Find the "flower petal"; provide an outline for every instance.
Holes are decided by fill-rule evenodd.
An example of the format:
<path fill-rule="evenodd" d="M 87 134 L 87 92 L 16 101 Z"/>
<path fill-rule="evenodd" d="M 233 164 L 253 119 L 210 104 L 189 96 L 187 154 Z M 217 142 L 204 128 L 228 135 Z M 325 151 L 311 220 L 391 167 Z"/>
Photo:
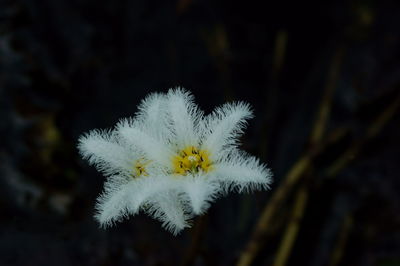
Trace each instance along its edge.
<path fill-rule="evenodd" d="M 131 151 L 125 147 L 122 146 L 117 140 L 116 135 L 109 131 L 92 130 L 87 134 L 80 137 L 79 140 L 78 148 L 83 158 L 88 160 L 90 164 L 94 165 L 101 171 L 107 175 L 115 174 L 123 172 L 129 172 L 131 169 L 131 164 L 133 160 Z"/>
<path fill-rule="evenodd" d="M 127 207 L 127 197 L 131 191 L 132 186 L 128 185 L 130 184 L 125 177 L 121 176 L 111 176 L 106 182 L 104 186 L 104 190 L 102 194 L 98 197 L 96 207 L 96 212 L 95 217 L 99 222 L 102 227 L 112 226 L 115 222 L 120 221 L 129 214 Z"/>
<path fill-rule="evenodd" d="M 247 123 L 246 120 L 252 118 L 252 113 L 249 105 L 241 102 L 234 103 L 225 104 L 217 109 L 205 119 L 203 126 L 206 132 L 203 138 L 202 148 L 210 151 L 210 153 L 212 160 L 217 161 L 224 157 L 233 148 L 237 146 L 238 138 L 242 133 Z"/>
<path fill-rule="evenodd" d="M 128 189 L 132 192 L 130 192 L 126 199 L 128 203 L 128 210 L 132 213 L 138 212 L 142 205 L 149 201 L 151 198 L 168 191 L 172 190 L 176 187 L 170 182 L 168 182 L 168 177 L 164 176 L 155 176 L 149 175 L 151 176 L 143 176 L 135 179 L 128 184 L 132 187 Z"/>
<path fill-rule="evenodd" d="M 234 191 L 243 192 L 249 192 L 254 190 L 267 189 L 272 182 L 272 172 L 264 165 L 259 163 L 259 160 L 255 157 L 248 155 L 243 152 L 236 151 L 225 161 L 215 165 L 215 174 L 218 181 L 220 181 L 225 192 Z"/>
<path fill-rule="evenodd" d="M 135 115 L 134 122 L 131 122 L 132 127 L 138 128 L 145 132 L 149 135 L 163 142 L 165 142 L 172 137 L 164 121 L 167 119 L 166 104 L 166 95 L 161 93 L 152 93 L 144 99 L 141 103 L 138 108 L 139 112 Z"/>
<path fill-rule="evenodd" d="M 136 148 L 140 150 L 145 155 L 148 160 L 154 161 L 164 166 L 169 168 L 172 166 L 171 161 L 174 154 L 172 152 L 166 144 L 161 142 L 155 138 L 147 134 L 141 130 L 130 125 L 126 121 L 122 121 L 118 126 L 118 132 L 125 140 Z"/>
<path fill-rule="evenodd" d="M 188 217 L 184 211 L 184 207 L 181 202 L 176 192 L 172 191 L 168 191 L 155 195 L 149 202 L 149 208 L 145 209 L 147 213 L 154 218 L 162 222 L 162 227 L 169 231 L 174 235 L 176 235 L 185 228 L 190 227 L 190 225 L 187 221 Z"/>
<path fill-rule="evenodd" d="M 199 143 L 198 124 L 203 115 L 194 102 L 194 97 L 188 92 L 182 89 L 178 88 L 174 90 L 169 90 L 167 97 L 167 109 L 169 120 L 169 126 L 175 137 L 174 139 L 177 145 L 177 149 L 182 149 L 188 146 L 197 146 Z"/>
<path fill-rule="evenodd" d="M 203 214 L 209 207 L 211 202 L 213 202 L 218 196 L 218 192 L 220 191 L 220 187 L 217 183 L 207 176 L 200 174 L 197 176 L 187 176 L 177 181 L 179 182 L 180 190 L 182 193 L 181 198 L 189 205 L 192 212 L 197 215 Z"/>

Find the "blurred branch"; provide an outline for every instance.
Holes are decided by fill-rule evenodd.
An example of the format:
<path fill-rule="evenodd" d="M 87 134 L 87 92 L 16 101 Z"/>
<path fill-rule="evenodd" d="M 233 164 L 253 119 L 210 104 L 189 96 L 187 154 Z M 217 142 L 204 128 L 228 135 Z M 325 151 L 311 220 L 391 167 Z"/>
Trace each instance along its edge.
<path fill-rule="evenodd" d="M 262 124 L 261 133 L 259 152 L 261 159 L 265 160 L 267 155 L 270 136 L 274 128 L 276 121 L 276 113 L 279 105 L 278 92 L 278 83 L 280 74 L 284 63 L 287 46 L 288 34 L 286 30 L 282 29 L 277 31 L 275 38 L 272 65 L 270 61 L 270 57 L 266 58 L 269 60 L 265 64 L 267 69 L 270 71 L 266 73 L 268 78 L 266 82 L 266 92 L 264 116 Z M 240 212 L 239 229 L 241 231 L 248 227 L 250 220 L 250 210 L 253 203 L 248 197 L 244 197 L 241 202 Z"/>
<path fill-rule="evenodd" d="M 333 177 L 337 175 L 339 171 L 348 165 L 359 153 L 364 143 L 376 136 L 382 129 L 386 124 L 394 115 L 399 107 L 400 103 L 400 95 L 398 95 L 392 103 L 377 117 L 375 121 L 372 122 L 370 127 L 368 128 L 366 133 L 364 137 L 354 142 L 338 159 L 334 161 L 326 171 L 326 175 L 329 177 Z"/>
<path fill-rule="evenodd" d="M 284 180 L 280 186 L 275 190 L 275 192 L 262 212 L 260 217 L 256 225 L 251 238 L 243 252 L 240 257 L 237 266 L 243 266 L 250 265 L 254 259 L 261 247 L 268 232 L 269 226 L 271 222 L 274 215 L 281 206 L 289 193 L 311 164 L 311 157 L 309 154 L 305 154 L 294 164 L 286 176 Z"/>
<path fill-rule="evenodd" d="M 312 165 L 313 159 L 323 152 L 325 146 L 331 141 L 335 142 L 343 137 L 343 130 L 338 131 L 336 129 L 325 141 L 315 147 L 308 150 L 292 167 L 265 207 L 256 225 L 252 235 L 246 247 L 239 258 L 238 266 L 252 265 L 251 264 L 262 246 L 268 233 L 268 229 L 273 217 L 277 211 L 283 204 L 292 189 L 302 177 L 306 171 Z M 358 141 L 352 144 L 345 153 L 328 168 L 328 176 L 333 176 L 350 162 L 359 151 L 363 143 L 377 135 L 395 113 L 400 103 L 400 96 L 398 96 L 395 101 L 386 108 L 375 120 L 368 129 L 362 141 Z M 325 123 L 324 121 L 328 115 L 321 115 L 325 119 L 317 119 L 318 123 Z M 322 137 L 321 133 L 313 135 L 314 141 Z"/>
<path fill-rule="evenodd" d="M 349 216 L 346 216 L 341 227 L 341 231 L 340 232 L 332 254 L 329 266 L 334 266 L 338 265 L 343 255 L 345 247 L 347 242 L 348 236 L 353 225 L 353 219 L 351 215 L 347 215 Z"/>
<path fill-rule="evenodd" d="M 272 63 L 272 66 L 267 83 L 267 93 L 265 101 L 266 103 L 265 116 L 261 130 L 262 134 L 261 135 L 262 137 L 260 142 L 261 144 L 260 154 L 262 159 L 265 159 L 268 148 L 268 140 L 275 123 L 277 106 L 278 106 L 278 81 L 284 62 L 287 48 L 288 34 L 286 30 L 279 30 L 276 35 L 275 39 L 274 56 Z"/>
<path fill-rule="evenodd" d="M 336 52 L 333 58 L 329 73 L 328 79 L 324 90 L 324 94 L 319 108 L 318 115 L 316 120 L 311 134 L 310 141 L 311 145 L 318 145 L 321 141 L 323 137 L 329 117 L 330 112 L 331 108 L 333 95 L 339 76 L 340 68 L 342 61 L 344 52 L 344 48 L 339 48 Z"/>
<path fill-rule="evenodd" d="M 176 7 L 176 11 L 178 15 L 185 13 L 192 3 L 192 0 L 178 0 Z"/>
<path fill-rule="evenodd" d="M 221 80 L 221 86 L 223 89 L 225 98 L 229 101 L 234 98 L 233 93 L 231 87 L 231 75 L 229 63 L 230 55 L 230 47 L 228 37 L 226 30 L 224 26 L 220 24 L 215 26 L 214 30 L 204 32 L 203 36 L 210 55 L 214 58 L 218 72 L 219 72 Z"/>
<path fill-rule="evenodd" d="M 344 51 L 344 48 L 339 48 L 334 55 L 331 65 L 327 81 L 324 92 L 314 125 L 313 129 L 310 136 L 310 145 L 311 149 L 321 144 L 328 121 L 332 103 L 333 95 L 338 79 Z M 277 251 L 276 260 L 274 265 L 285 265 L 290 255 L 291 250 L 297 237 L 298 232 L 300 225 L 300 218 L 303 217 L 306 206 L 306 201 L 302 199 L 308 197 L 309 190 L 307 186 L 303 185 L 299 190 L 294 204 L 292 216 L 297 218 L 291 220 L 288 225 L 284 234 L 284 236 L 280 246 Z M 301 203 L 303 205 L 297 205 Z"/>
<path fill-rule="evenodd" d="M 327 141 L 317 147 L 315 150 L 311 149 L 296 162 L 283 180 L 282 184 L 278 187 L 265 207 L 256 225 L 251 238 L 240 257 L 237 265 L 240 266 L 250 265 L 261 248 L 264 241 L 268 233 L 268 229 L 273 217 L 288 196 L 291 190 L 309 168 L 312 164 L 313 159 L 323 152 L 324 148 L 330 143 L 331 144 L 337 142 L 343 138 L 347 129 L 337 129 L 328 136 Z M 393 116 L 396 112 L 400 104 L 400 94 L 376 119 L 371 125 L 362 141 L 353 143 L 344 154 L 328 168 L 327 175 L 331 177 L 334 176 L 351 161 L 361 148 L 361 144 L 375 136 L 381 131 L 383 127 Z"/>
<path fill-rule="evenodd" d="M 284 61 L 286 52 L 288 35 L 286 30 L 279 30 L 277 33 L 275 41 L 274 55 L 273 62 L 272 72 L 272 76 L 276 79 L 277 77 L 280 73 L 283 66 Z"/>
<path fill-rule="evenodd" d="M 306 206 L 308 197 L 308 189 L 306 185 L 303 185 L 298 191 L 296 196 L 294 200 L 294 205 L 292 211 L 292 216 L 291 216 L 278 251 L 273 265 L 278 266 L 285 265 L 289 256 L 299 230 Z"/>
<path fill-rule="evenodd" d="M 323 135 L 329 116 L 334 88 L 337 82 L 339 70 L 343 55 L 343 48 L 339 48 L 335 54 L 333 59 L 328 78 L 327 85 L 325 86 L 324 95 L 320 105 L 317 117 L 314 124 L 313 130 L 311 134 L 310 141 L 311 145 L 309 151 L 298 160 L 283 180 L 283 183 L 276 189 L 274 194 L 264 209 L 261 215 L 254 231 L 252 237 L 240 258 L 238 264 L 240 266 L 250 265 L 261 247 L 264 238 L 271 222 L 272 218 L 275 214 L 276 210 L 281 206 L 290 193 L 293 186 L 299 181 L 311 164 L 312 158 L 316 149 L 322 149 L 320 143 L 322 140 Z M 282 251 L 278 251 L 278 254 L 289 253 L 292 243 L 287 243 L 287 241 L 294 241 L 298 231 L 290 231 L 291 237 L 286 239 L 281 247 Z"/>

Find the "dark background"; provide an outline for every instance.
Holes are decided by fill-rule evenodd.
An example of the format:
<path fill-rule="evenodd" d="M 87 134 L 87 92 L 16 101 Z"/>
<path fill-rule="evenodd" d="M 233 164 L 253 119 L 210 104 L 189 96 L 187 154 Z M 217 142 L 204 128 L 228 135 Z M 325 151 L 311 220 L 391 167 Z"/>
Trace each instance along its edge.
<path fill-rule="evenodd" d="M 234 265 L 252 238 L 258 249 L 253 255 L 254 265 L 400 265 L 399 105 L 400 101 L 400 5 L 398 1 L 320 1 L 316 4 L 281 2 L 268 3 L 194 0 L 167 1 L 33 0 L 0 1 L 0 265 Z M 199 105 L 207 112 L 229 100 L 244 100 L 254 107 L 256 117 L 251 121 L 243 139 L 243 149 L 262 158 L 275 174 L 271 191 L 249 194 L 231 194 L 213 204 L 207 215 L 197 221 L 193 229 L 186 230 L 176 237 L 163 230 L 158 222 L 142 214 L 106 230 L 100 229 L 93 218 L 95 199 L 102 189 L 104 177 L 79 157 L 76 146 L 78 136 L 91 129 L 112 127 L 120 118 L 133 115 L 140 100 L 151 91 L 163 91 L 180 85 L 192 91 Z M 273 213 L 263 234 L 253 233 L 266 205 Z"/>

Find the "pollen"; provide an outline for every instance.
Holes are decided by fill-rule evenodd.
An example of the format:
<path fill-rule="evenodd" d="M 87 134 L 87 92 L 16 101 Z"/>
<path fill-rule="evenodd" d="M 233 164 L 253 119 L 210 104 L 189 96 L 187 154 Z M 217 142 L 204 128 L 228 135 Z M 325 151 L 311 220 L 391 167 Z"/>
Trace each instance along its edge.
<path fill-rule="evenodd" d="M 173 168 L 175 174 L 185 175 L 189 173 L 196 173 L 200 171 L 205 172 L 212 170 L 212 164 L 209 158 L 209 153 L 205 150 L 201 150 L 193 146 L 189 146 L 184 149 L 180 151 L 177 155 L 173 157 Z"/>
<path fill-rule="evenodd" d="M 139 159 L 135 161 L 133 167 L 133 177 L 136 178 L 142 176 L 148 176 L 148 173 L 146 171 L 146 167 L 149 163 L 150 162 L 144 159 Z"/>

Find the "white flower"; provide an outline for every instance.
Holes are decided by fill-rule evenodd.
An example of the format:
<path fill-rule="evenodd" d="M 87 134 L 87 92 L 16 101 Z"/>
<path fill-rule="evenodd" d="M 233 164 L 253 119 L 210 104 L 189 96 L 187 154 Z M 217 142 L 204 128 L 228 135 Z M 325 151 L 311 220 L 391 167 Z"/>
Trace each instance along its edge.
<path fill-rule="evenodd" d="M 95 217 L 103 227 L 111 226 L 116 222 L 121 220 L 129 215 L 134 215 L 141 210 L 143 210 L 163 223 L 163 227 L 175 234 L 188 226 L 186 221 L 189 217 L 185 214 L 184 208 L 178 195 L 174 193 L 173 187 L 175 184 L 164 178 L 165 174 L 162 174 L 162 169 L 150 161 L 138 150 L 127 142 L 115 130 L 111 131 L 106 131 L 94 130 L 80 137 L 78 147 L 82 156 L 86 159 L 107 177 L 104 187 L 104 191 L 97 200 Z M 154 115 L 158 117 L 160 97 L 158 94 L 153 94 L 144 100 L 140 106 L 135 125 L 136 124 L 139 128 L 144 129 L 151 135 L 151 130 L 156 122 Z"/>
<path fill-rule="evenodd" d="M 129 214 L 135 214 L 141 209 L 163 222 L 163 226 L 175 234 L 189 225 L 186 221 L 194 215 L 204 213 L 216 198 L 230 191 L 251 191 L 255 189 L 267 189 L 271 181 L 271 172 L 255 158 L 238 149 L 239 138 L 252 115 L 249 105 L 241 102 L 226 104 L 216 109 L 212 114 L 205 116 L 194 103 L 193 96 L 184 90 L 176 89 L 164 94 L 152 94 L 143 100 L 135 117 L 121 120 L 114 131 L 93 131 L 81 138 L 79 148 L 84 158 L 86 158 L 108 177 L 103 193 L 98 200 L 96 217 L 102 225 L 113 224 Z"/>
<path fill-rule="evenodd" d="M 240 191 L 250 191 L 254 189 L 267 189 L 271 181 L 271 174 L 265 165 L 259 163 L 258 159 L 238 150 L 238 139 L 243 132 L 247 120 L 253 116 L 248 104 L 239 102 L 226 104 L 218 108 L 210 115 L 204 116 L 202 111 L 195 105 L 193 97 L 190 93 L 180 89 L 175 89 L 168 92 L 160 102 L 163 112 L 154 118 L 155 123 L 151 129 L 138 127 L 134 121 L 124 119 L 118 126 L 118 132 L 125 140 L 142 152 L 147 159 L 161 166 L 166 174 L 165 178 L 176 184 L 175 188 L 185 206 L 195 214 L 200 214 L 206 211 L 210 203 L 222 194 L 233 190 Z"/>

